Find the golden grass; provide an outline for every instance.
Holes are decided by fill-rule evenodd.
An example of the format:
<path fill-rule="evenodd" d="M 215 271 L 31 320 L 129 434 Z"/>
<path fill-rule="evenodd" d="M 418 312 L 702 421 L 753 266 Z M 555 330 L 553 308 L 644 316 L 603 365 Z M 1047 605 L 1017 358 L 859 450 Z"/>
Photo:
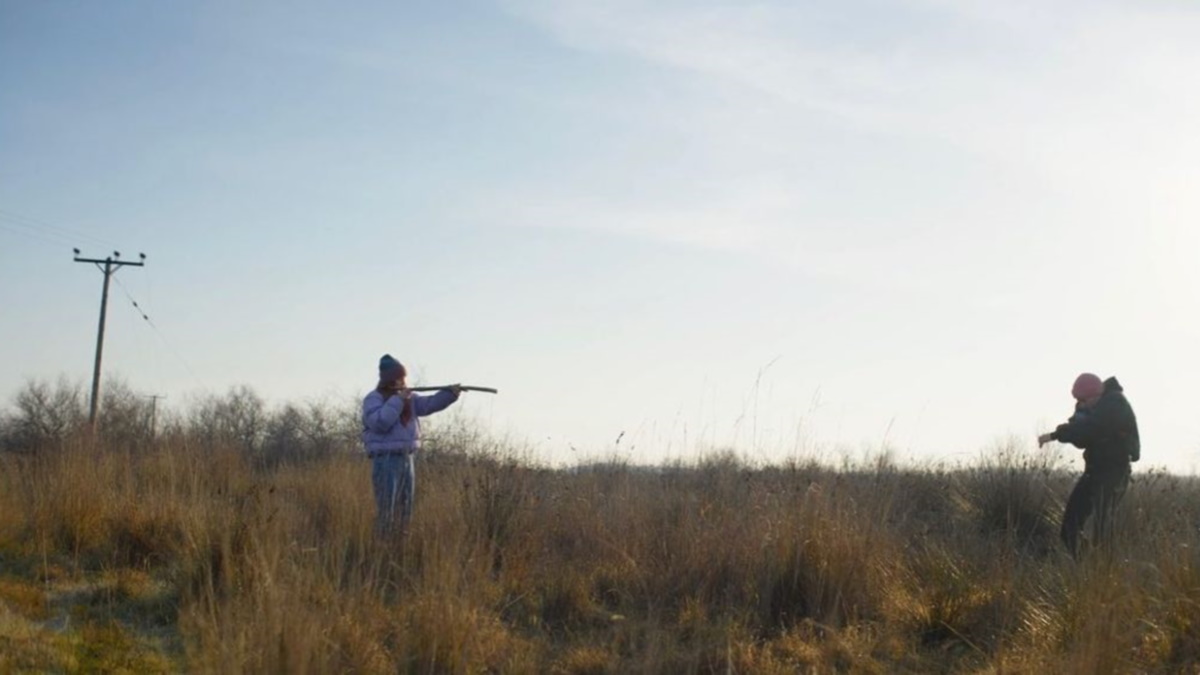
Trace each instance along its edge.
<path fill-rule="evenodd" d="M 374 539 L 368 463 L 354 452 L 293 466 L 255 468 L 237 451 L 200 451 L 184 443 L 132 452 L 90 449 L 81 443 L 53 455 L 0 457 L 0 670 L 263 673 L 692 672 L 1176 672 L 1200 665 L 1200 541 L 1190 517 L 1200 505 L 1200 491 L 1190 480 L 1155 474 L 1139 479 L 1121 509 L 1115 555 L 1096 550 L 1080 564 L 1063 555 L 1054 525 L 1072 478 L 1018 455 L 968 469 L 903 471 L 885 463 L 836 471 L 811 464 L 753 468 L 729 458 L 650 471 L 614 464 L 557 472 L 471 447 L 431 454 L 419 463 L 417 514 L 403 541 Z"/>

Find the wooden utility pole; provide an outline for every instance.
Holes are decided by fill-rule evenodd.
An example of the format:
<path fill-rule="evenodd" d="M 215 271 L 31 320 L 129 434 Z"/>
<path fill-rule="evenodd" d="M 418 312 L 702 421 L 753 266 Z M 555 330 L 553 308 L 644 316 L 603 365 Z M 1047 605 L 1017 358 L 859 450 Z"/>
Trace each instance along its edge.
<path fill-rule="evenodd" d="M 165 395 L 147 395 L 147 398 L 151 399 L 151 408 L 150 431 L 151 438 L 156 437 L 157 404 L 158 400 L 167 398 Z"/>
<path fill-rule="evenodd" d="M 101 368 L 103 346 L 106 318 L 108 294 L 111 276 L 122 266 L 143 266 L 146 258 L 145 253 L 139 253 L 139 262 L 123 261 L 119 260 L 121 254 L 116 251 L 109 257 L 102 260 L 98 259 L 81 258 L 79 249 L 74 249 L 75 256 L 74 261 L 84 263 L 93 263 L 103 272 L 104 276 L 102 296 L 91 393 L 89 416 L 89 424 L 94 434 L 96 430 L 99 405 Z"/>

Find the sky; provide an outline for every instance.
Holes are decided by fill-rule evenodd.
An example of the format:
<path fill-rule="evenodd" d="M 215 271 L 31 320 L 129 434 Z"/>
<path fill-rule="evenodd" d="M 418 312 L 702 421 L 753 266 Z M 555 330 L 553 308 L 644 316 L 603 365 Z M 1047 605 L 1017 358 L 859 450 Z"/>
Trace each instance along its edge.
<path fill-rule="evenodd" d="M 9 400 L 28 379 L 90 381 L 102 274 L 71 256 L 147 253 L 146 267 L 120 269 L 111 288 L 104 371 L 180 410 L 198 396 L 247 384 L 269 401 L 354 400 L 374 385 L 378 357 L 388 351 L 408 365 L 413 383 L 497 386 L 500 395 L 467 394 L 455 414 L 549 462 L 568 463 L 614 454 L 638 462 L 691 459 L 725 447 L 762 462 L 805 456 L 861 458 L 885 449 L 900 461 L 972 461 L 1009 442 L 1033 452 L 1034 438 L 1070 414 L 1070 383 L 1084 370 L 1121 379 L 1140 419 L 1144 466 L 1194 473 L 1200 464 L 1200 420 L 1194 400 L 1200 365 L 1200 81 L 1200 9 L 1190 2 L 916 0 L 785 2 L 511 0 L 499 2 L 215 2 L 0 2 L 0 397 Z M 1055 445 L 1042 450 L 1081 466 L 1075 450 Z"/>

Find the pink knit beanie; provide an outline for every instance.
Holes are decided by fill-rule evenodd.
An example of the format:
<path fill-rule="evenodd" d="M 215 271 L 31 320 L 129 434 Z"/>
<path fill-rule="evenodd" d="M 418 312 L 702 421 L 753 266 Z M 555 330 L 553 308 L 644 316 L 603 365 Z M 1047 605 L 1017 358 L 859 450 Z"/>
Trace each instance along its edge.
<path fill-rule="evenodd" d="M 1104 390 L 1104 386 L 1102 381 L 1097 375 L 1090 373 L 1083 373 L 1077 377 L 1073 385 L 1071 392 L 1074 398 L 1081 401 L 1096 398 L 1102 395 Z"/>

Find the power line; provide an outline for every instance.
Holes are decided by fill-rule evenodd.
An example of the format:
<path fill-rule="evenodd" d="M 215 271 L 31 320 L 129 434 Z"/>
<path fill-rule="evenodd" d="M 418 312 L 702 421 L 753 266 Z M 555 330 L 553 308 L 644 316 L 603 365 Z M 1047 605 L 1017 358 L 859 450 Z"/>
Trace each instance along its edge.
<path fill-rule="evenodd" d="M 114 276 L 114 279 L 135 310 L 160 339 L 171 353 L 184 367 L 195 381 L 203 388 L 207 388 L 205 384 L 181 353 L 158 327 L 133 297 L 128 289 L 119 278 Z"/>
<path fill-rule="evenodd" d="M 52 238 L 72 241 L 76 240 L 68 235 L 37 225 L 32 224 L 21 218 L 8 215 L 4 212 L 0 212 L 0 225 L 11 231 L 28 234 L 32 236 L 36 235 L 47 239 Z"/>
<path fill-rule="evenodd" d="M 0 208 L 0 220 L 6 221 L 11 232 L 13 227 L 21 227 L 28 231 L 32 231 L 48 237 L 52 236 L 67 243 L 83 240 L 99 245 L 107 246 L 116 246 L 113 242 L 91 235 L 64 227 L 39 219 L 19 214 L 9 210 Z"/>
<path fill-rule="evenodd" d="M 22 236 L 43 243 L 58 246 L 70 243 L 70 240 L 63 238 L 57 238 L 35 230 L 25 229 L 19 229 L 14 225 L 4 222 L 0 216 L 0 231 Z"/>
<path fill-rule="evenodd" d="M 127 288 L 119 278 L 113 277 L 124 294 L 131 303 L 133 307 L 142 318 L 152 327 L 155 327 L 149 316 L 144 312 L 142 308 L 129 292 Z"/>

